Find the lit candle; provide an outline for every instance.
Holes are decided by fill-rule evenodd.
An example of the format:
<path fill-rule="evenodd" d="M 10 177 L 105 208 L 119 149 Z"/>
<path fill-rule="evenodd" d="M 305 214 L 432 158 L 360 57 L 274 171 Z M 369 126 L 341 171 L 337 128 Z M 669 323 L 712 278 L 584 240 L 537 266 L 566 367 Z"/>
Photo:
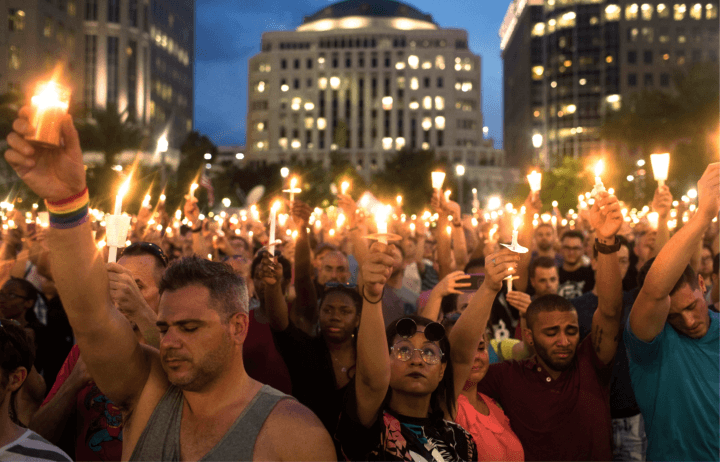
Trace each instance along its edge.
<path fill-rule="evenodd" d="M 342 194 L 346 194 L 350 186 L 350 183 L 347 181 L 343 181 L 341 184 L 341 192 Z"/>
<path fill-rule="evenodd" d="M 199 185 L 197 183 L 193 183 L 192 185 L 191 183 L 189 194 L 190 198 L 194 198 L 194 194 Z"/>
<path fill-rule="evenodd" d="M 276 218 L 276 214 L 280 207 L 280 203 L 277 201 L 272 204 L 270 215 L 270 222 L 269 245 L 269 252 L 272 258 L 274 257 L 275 245 L 275 238 Z"/>
<path fill-rule="evenodd" d="M 444 194 L 446 202 L 449 201 L 451 193 L 451 190 L 446 190 Z"/>
<path fill-rule="evenodd" d="M 513 249 L 518 247 L 518 236 L 519 232 L 518 229 L 521 223 L 522 223 L 522 219 L 520 216 L 516 216 L 513 222 L 514 229 L 512 233 L 512 243 L 511 245 Z"/>
<path fill-rule="evenodd" d="M 388 244 L 387 233 L 388 235 L 387 213 L 385 207 L 379 207 L 378 211 L 376 212 L 375 217 L 378 233 L 378 242 L 384 244 Z"/>
<path fill-rule="evenodd" d="M 124 195 L 128 192 L 130 185 L 131 177 L 128 178 L 118 191 L 115 202 L 113 215 L 107 218 L 107 227 L 106 231 L 109 251 L 108 258 L 108 263 L 115 263 L 117 260 L 117 248 L 121 246 L 121 242 L 125 241 L 130 224 L 130 217 L 122 217 L 122 203 Z"/>
<path fill-rule="evenodd" d="M 161 194 L 160 197 L 159 201 L 161 201 L 158 203 L 163 204 L 166 200 L 166 196 L 165 194 Z"/>
<path fill-rule="evenodd" d="M 294 201 L 295 189 L 297 183 L 297 179 L 296 177 L 292 177 L 290 181 L 290 202 L 292 202 Z"/>
<path fill-rule="evenodd" d="M 415 223 L 410 223 L 409 227 L 411 235 L 411 237 L 415 237 L 416 229 L 416 227 Z"/>
<path fill-rule="evenodd" d="M 122 203 L 124 195 L 129 191 L 131 177 L 128 177 L 127 181 L 124 183 L 118 191 L 115 202 L 114 211 L 113 215 L 122 215 Z"/>
<path fill-rule="evenodd" d="M 142 207 L 146 208 L 150 208 L 150 205 L 151 197 L 149 194 L 145 196 L 142 205 Z"/>
<path fill-rule="evenodd" d="M 399 195 L 396 197 L 396 201 L 399 207 L 402 203 L 403 199 L 401 195 Z"/>
<path fill-rule="evenodd" d="M 647 217 L 649 224 L 652 229 L 657 230 L 659 221 L 659 216 L 658 212 L 650 212 L 652 213 L 648 213 Z"/>
<path fill-rule="evenodd" d="M 531 192 L 537 192 L 541 190 L 542 173 L 533 170 L 527 177 L 530 186 Z"/>
<path fill-rule="evenodd" d="M 602 160 L 599 160 L 595 167 L 595 184 L 591 195 L 594 196 L 601 192 L 605 192 L 606 190 L 600 176 L 604 168 L 604 164 Z"/>
<path fill-rule="evenodd" d="M 40 84 L 37 87 L 36 93 L 31 99 L 32 114 L 30 120 L 32 125 L 35 129 L 35 133 L 26 137 L 26 139 L 44 147 L 59 147 L 61 135 L 61 119 L 68 112 L 70 93 L 69 89 L 52 81 Z"/>
<path fill-rule="evenodd" d="M 431 173 L 432 186 L 438 196 L 438 200 L 440 197 L 441 191 L 444 181 L 446 175 L 445 172 L 439 171 L 435 171 Z"/>
<path fill-rule="evenodd" d="M 664 153 L 660 154 L 651 154 L 650 157 L 653 170 L 654 178 L 659 184 L 659 186 L 664 186 L 665 182 L 668 177 L 670 154 L 668 153 Z"/>
<path fill-rule="evenodd" d="M 511 275 L 504 279 L 507 281 L 508 285 L 508 292 L 512 292 L 513 290 L 513 276 Z M 508 270 L 512 271 L 513 267 L 509 267 Z"/>

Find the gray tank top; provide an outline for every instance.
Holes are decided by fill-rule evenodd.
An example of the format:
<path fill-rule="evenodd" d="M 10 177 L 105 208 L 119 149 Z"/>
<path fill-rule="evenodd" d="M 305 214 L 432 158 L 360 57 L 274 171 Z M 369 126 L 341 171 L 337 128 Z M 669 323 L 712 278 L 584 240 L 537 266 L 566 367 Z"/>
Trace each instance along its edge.
<path fill-rule="evenodd" d="M 267 385 L 263 386 L 222 438 L 201 460 L 208 461 L 252 461 L 255 442 L 265 421 L 279 401 L 293 398 Z M 171 385 L 156 407 L 140 437 L 131 457 L 130 461 L 180 461 L 180 428 L 183 405 L 183 395 L 181 389 Z"/>

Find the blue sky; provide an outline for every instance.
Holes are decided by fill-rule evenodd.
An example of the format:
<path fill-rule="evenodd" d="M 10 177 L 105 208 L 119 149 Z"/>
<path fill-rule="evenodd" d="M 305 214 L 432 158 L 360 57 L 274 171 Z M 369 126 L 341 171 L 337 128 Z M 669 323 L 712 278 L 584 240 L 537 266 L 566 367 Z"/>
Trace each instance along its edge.
<path fill-rule="evenodd" d="M 259 52 L 262 32 L 274 30 L 293 30 L 302 23 L 303 16 L 309 15 L 336 1 L 319 0 L 196 0 L 195 111 L 195 129 L 208 136 L 216 145 L 244 144 L 247 107 L 247 63 L 249 58 Z M 440 2 L 428 0 L 412 0 L 405 2 L 432 16 L 442 28 L 459 28 L 467 30 L 471 50 L 482 57 L 482 105 L 485 121 L 496 147 L 502 147 L 502 64 L 498 31 L 510 0 L 444 0 Z"/>

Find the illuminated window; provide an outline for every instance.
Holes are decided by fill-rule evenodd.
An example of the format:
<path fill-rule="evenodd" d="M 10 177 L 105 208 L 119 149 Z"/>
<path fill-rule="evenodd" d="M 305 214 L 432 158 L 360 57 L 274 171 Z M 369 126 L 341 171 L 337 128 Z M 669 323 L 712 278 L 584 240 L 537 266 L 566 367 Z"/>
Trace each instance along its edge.
<path fill-rule="evenodd" d="M 431 69 L 432 67 L 432 63 L 429 61 L 424 61 L 422 65 L 422 69 Z"/>
<path fill-rule="evenodd" d="M 638 5 L 636 4 L 632 4 L 630 5 L 626 5 L 625 10 L 625 19 L 628 20 L 636 20 L 638 17 Z"/>
<path fill-rule="evenodd" d="M 605 21 L 616 21 L 620 20 L 621 9 L 619 5 L 611 4 L 606 6 L 605 11 Z"/>
<path fill-rule="evenodd" d="M 318 85 L 319 89 L 324 90 L 327 88 L 328 80 L 326 77 L 320 77 L 318 81 Z"/>
<path fill-rule="evenodd" d="M 543 36 L 545 32 L 545 23 L 541 22 L 540 23 L 536 23 L 533 27 L 532 32 L 532 36 L 537 37 Z"/>
<path fill-rule="evenodd" d="M 314 108 L 314 103 L 309 101 L 305 103 L 304 106 L 305 111 L 312 111 Z"/>
<path fill-rule="evenodd" d="M 580 79 L 579 80 L 579 85 L 583 86 L 587 84 L 587 79 L 583 78 L 582 78 Z"/>
<path fill-rule="evenodd" d="M 438 130 L 444 130 L 445 128 L 445 117 L 443 116 L 437 116 L 435 119 L 435 128 Z"/>
<path fill-rule="evenodd" d="M 554 19 L 550 19 L 548 22 L 548 28 L 547 28 L 549 33 L 555 32 L 556 28 L 556 20 Z"/>
<path fill-rule="evenodd" d="M 395 66 L 397 70 L 401 70 L 405 69 L 405 63 L 403 62 L 397 62 Z"/>
<path fill-rule="evenodd" d="M 472 82 L 468 81 L 462 82 L 461 89 L 463 92 L 467 92 L 472 90 L 473 86 L 472 87 Z"/>
<path fill-rule="evenodd" d="M 456 71 L 461 71 L 462 69 L 462 61 L 460 57 L 456 57 L 455 60 L 455 65 L 454 67 Z"/>
<path fill-rule="evenodd" d="M 266 148 L 266 143 L 263 141 L 259 141 L 255 143 L 255 145 L 257 150 L 265 150 Z"/>
<path fill-rule="evenodd" d="M 657 13 L 659 18 L 668 18 L 669 16 L 670 11 L 665 4 L 661 3 L 657 5 Z"/>
<path fill-rule="evenodd" d="M 418 56 L 414 55 L 410 55 L 408 58 L 408 65 L 413 69 L 417 69 L 419 64 L 419 60 Z"/>
<path fill-rule="evenodd" d="M 338 77 L 331 77 L 330 80 L 330 85 L 332 89 L 338 89 L 340 85 L 340 78 Z"/>
<path fill-rule="evenodd" d="M 76 5 L 75 0 L 69 0 L 67 4 L 67 11 L 68 15 L 72 17 L 76 16 L 77 11 L 76 10 Z"/>
<path fill-rule="evenodd" d="M 651 20 L 653 15 L 653 5 L 649 4 L 646 3 L 641 6 L 641 12 L 643 21 L 644 20 Z"/>
<path fill-rule="evenodd" d="M 301 147 L 301 143 L 298 139 L 294 139 L 291 143 L 291 148 L 296 150 L 300 148 Z"/>
<path fill-rule="evenodd" d="M 324 57 L 322 56 L 318 58 L 318 68 L 322 70 L 323 69 L 325 68 L 325 63 L 326 61 Z"/>
<path fill-rule="evenodd" d="M 674 7 L 674 19 L 677 21 L 683 20 L 686 12 L 686 5 L 684 4 L 675 4 Z"/>
<path fill-rule="evenodd" d="M 282 149 L 287 149 L 288 145 L 288 139 L 285 137 L 279 139 L 278 143 Z"/>
<path fill-rule="evenodd" d="M 610 64 L 611 63 L 615 60 L 614 59 L 612 55 L 608 55 L 606 58 L 606 63 Z"/>
<path fill-rule="evenodd" d="M 444 70 L 445 68 L 445 61 L 443 56 L 441 55 L 437 55 L 435 61 L 435 66 L 437 69 Z"/>
<path fill-rule="evenodd" d="M 324 118 L 318 118 L 317 121 L 317 127 L 319 130 L 323 130 L 326 128 L 327 124 L 326 119 Z"/>
<path fill-rule="evenodd" d="M 390 96 L 386 96 L 382 98 L 382 106 L 384 110 L 388 111 L 392 109 L 393 103 L 393 98 Z"/>
<path fill-rule="evenodd" d="M 53 24 L 52 18 L 46 16 L 44 24 L 43 35 L 46 37 L 51 37 Z"/>
<path fill-rule="evenodd" d="M 589 21 L 590 25 L 597 25 L 599 22 L 599 18 L 596 16 L 592 16 Z"/>
<path fill-rule="evenodd" d="M 419 108 L 419 104 L 417 100 L 414 98 L 410 101 L 409 106 L 409 108 L 412 110 L 416 110 Z"/>
<path fill-rule="evenodd" d="M 432 122 L 430 117 L 424 117 L 421 125 L 423 129 L 423 130 L 428 131 L 432 126 Z"/>
<path fill-rule="evenodd" d="M 18 10 L 11 8 L 9 11 L 9 31 L 19 31 L 24 29 L 25 21 L 25 12 L 22 10 Z"/>
<path fill-rule="evenodd" d="M 444 110 L 445 104 L 445 102 L 444 97 L 440 96 L 436 96 L 435 99 L 435 106 L 436 110 Z"/>
<path fill-rule="evenodd" d="M 698 3 L 698 4 L 693 5 L 693 6 L 690 11 L 690 17 L 694 19 L 698 20 L 702 19 L 702 5 Z"/>
<path fill-rule="evenodd" d="M 423 99 L 423 105 L 424 109 L 428 110 L 432 109 L 432 98 L 429 96 L 425 96 Z"/>
<path fill-rule="evenodd" d="M 384 137 L 382 140 L 382 146 L 384 150 L 391 150 L 392 148 L 393 141 L 392 138 L 388 137 Z"/>
<path fill-rule="evenodd" d="M 397 79 L 397 88 L 400 89 L 404 89 L 405 87 L 405 83 L 406 81 L 404 76 L 399 76 Z"/>
<path fill-rule="evenodd" d="M 264 122 L 259 122 L 256 127 L 258 132 L 263 132 L 265 128 L 265 126 Z"/>
<path fill-rule="evenodd" d="M 412 77 L 410 81 L 410 87 L 412 90 L 416 90 L 419 88 L 419 84 L 418 79 L 417 77 Z"/>
<path fill-rule="evenodd" d="M 308 129 L 312 129 L 314 124 L 314 119 L 311 117 L 306 117 L 305 120 L 305 128 Z"/>
<path fill-rule="evenodd" d="M 541 80 L 544 73 L 544 67 L 542 66 L 534 66 L 532 69 L 532 76 L 533 80 Z"/>
<path fill-rule="evenodd" d="M 563 106 L 563 111 L 569 114 L 571 114 L 575 113 L 577 109 L 576 105 L 572 104 L 571 104 L 564 107 Z"/>
<path fill-rule="evenodd" d="M 654 29 L 651 27 L 643 27 L 641 30 L 642 36 L 645 43 L 653 43 L 654 37 Z"/>
<path fill-rule="evenodd" d="M 405 145 L 405 139 L 402 137 L 397 137 L 395 141 L 396 146 L 396 150 L 401 150 Z"/>
<path fill-rule="evenodd" d="M 257 91 L 261 93 L 265 91 L 265 83 L 264 81 L 260 81 L 257 85 Z"/>
<path fill-rule="evenodd" d="M 563 28 L 574 27 L 576 24 L 576 13 L 571 11 L 572 12 L 567 12 L 562 15 L 559 19 L 557 23 L 557 28 Z"/>
<path fill-rule="evenodd" d="M 21 65 L 21 50 L 17 46 L 11 45 L 9 49 L 9 60 L 8 64 L 10 69 L 16 70 L 20 69 Z"/>
<path fill-rule="evenodd" d="M 466 71 L 471 71 L 472 69 L 472 63 L 469 57 L 464 60 L 463 69 Z"/>
<path fill-rule="evenodd" d="M 718 16 L 718 9 L 715 5 L 711 4 L 707 4 L 706 7 L 706 19 L 716 19 Z"/>

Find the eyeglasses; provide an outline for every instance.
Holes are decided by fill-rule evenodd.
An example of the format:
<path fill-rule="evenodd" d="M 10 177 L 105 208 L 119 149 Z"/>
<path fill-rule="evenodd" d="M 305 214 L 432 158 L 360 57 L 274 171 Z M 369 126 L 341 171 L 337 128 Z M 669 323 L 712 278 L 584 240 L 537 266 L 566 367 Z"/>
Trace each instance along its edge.
<path fill-rule="evenodd" d="M 415 335 L 417 331 L 417 323 L 411 318 L 401 318 L 396 323 L 396 330 L 398 334 L 405 339 L 409 339 Z M 432 322 L 425 326 L 424 333 L 425 337 L 430 341 L 439 341 L 445 337 L 445 329 L 440 323 Z"/>
<path fill-rule="evenodd" d="M 136 242 L 125 248 L 123 252 L 123 255 L 128 252 L 132 252 L 136 249 L 140 249 L 162 260 L 164 267 L 167 267 L 169 261 L 167 256 L 160 246 L 149 242 Z"/>
<path fill-rule="evenodd" d="M 391 347 L 391 350 L 395 358 L 404 362 L 410 361 L 414 355 L 416 351 L 420 352 L 421 357 L 424 362 L 429 365 L 435 365 L 440 363 L 444 354 L 436 344 L 428 344 L 420 348 L 415 348 L 413 344 L 408 340 L 403 340 L 401 340 Z"/>
<path fill-rule="evenodd" d="M 352 289 L 356 289 L 358 284 L 350 283 L 328 282 L 324 284 L 325 289 L 326 288 L 339 288 Z"/>

